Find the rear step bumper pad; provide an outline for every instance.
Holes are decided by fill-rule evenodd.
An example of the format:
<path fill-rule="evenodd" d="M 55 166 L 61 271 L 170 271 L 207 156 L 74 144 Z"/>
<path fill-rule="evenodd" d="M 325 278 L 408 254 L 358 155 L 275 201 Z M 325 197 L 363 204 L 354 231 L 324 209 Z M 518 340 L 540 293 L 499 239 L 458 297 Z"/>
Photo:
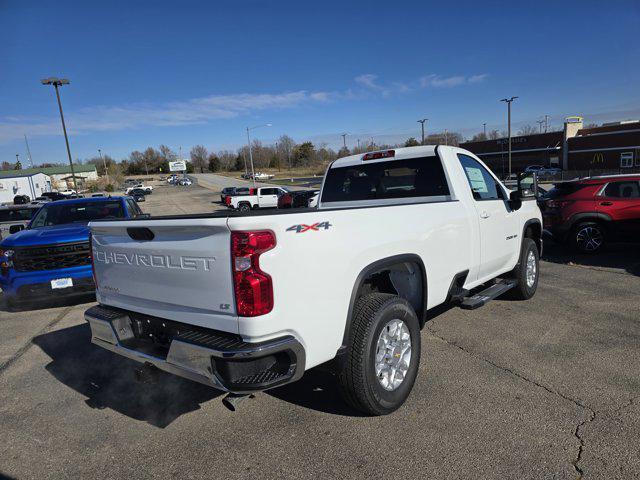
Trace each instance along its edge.
<path fill-rule="evenodd" d="M 215 388 L 226 392 L 241 393 L 249 393 L 293 382 L 299 379 L 304 374 L 305 358 L 304 348 L 293 336 L 287 336 L 264 342 L 257 343 L 237 342 L 229 348 L 219 349 L 175 338 L 171 342 L 166 358 L 149 354 L 126 346 L 127 341 L 135 339 L 131 324 L 131 320 L 127 311 L 98 305 L 85 311 L 85 320 L 89 323 L 92 334 L 92 343 L 127 358 L 145 364 L 150 364 L 162 370 Z M 287 371 L 278 375 L 268 371 L 256 371 L 234 383 L 224 379 L 215 370 L 215 365 L 228 362 L 249 363 L 254 359 L 263 359 L 285 352 L 290 360 Z M 216 335 L 216 331 L 210 329 L 210 339 Z"/>

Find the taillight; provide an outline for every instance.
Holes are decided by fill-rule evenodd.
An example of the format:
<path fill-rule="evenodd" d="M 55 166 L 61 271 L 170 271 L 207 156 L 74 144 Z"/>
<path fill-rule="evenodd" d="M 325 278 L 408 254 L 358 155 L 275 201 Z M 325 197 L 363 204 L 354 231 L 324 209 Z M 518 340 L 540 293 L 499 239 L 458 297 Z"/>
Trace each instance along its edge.
<path fill-rule="evenodd" d="M 547 200 L 545 205 L 549 208 L 564 208 L 574 202 L 570 200 Z"/>
<path fill-rule="evenodd" d="M 249 317 L 262 315 L 271 311 L 273 307 L 273 289 L 271 277 L 260 269 L 259 258 L 261 254 L 275 247 L 276 243 L 275 233 L 269 231 L 236 231 L 231 233 L 231 247 L 235 297 L 238 316 Z"/>
<path fill-rule="evenodd" d="M 225 203 L 226 205 L 230 205 L 231 203 L 231 196 L 226 196 L 225 199 Z"/>
<path fill-rule="evenodd" d="M 96 290 L 98 287 L 97 277 L 96 275 L 94 258 L 93 251 L 92 233 L 90 231 L 89 236 L 89 249 L 90 251 L 89 258 L 91 262 L 93 281 L 94 279 L 94 283 Z"/>

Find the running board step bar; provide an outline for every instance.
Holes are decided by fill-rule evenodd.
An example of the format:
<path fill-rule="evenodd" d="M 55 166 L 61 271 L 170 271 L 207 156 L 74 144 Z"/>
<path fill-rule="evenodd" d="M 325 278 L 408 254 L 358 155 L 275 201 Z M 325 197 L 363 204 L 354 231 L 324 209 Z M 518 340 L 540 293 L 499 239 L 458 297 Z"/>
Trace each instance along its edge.
<path fill-rule="evenodd" d="M 515 280 L 502 280 L 481 291 L 465 298 L 464 298 L 459 306 L 463 309 L 473 310 L 483 306 L 490 301 L 503 294 L 517 285 Z"/>

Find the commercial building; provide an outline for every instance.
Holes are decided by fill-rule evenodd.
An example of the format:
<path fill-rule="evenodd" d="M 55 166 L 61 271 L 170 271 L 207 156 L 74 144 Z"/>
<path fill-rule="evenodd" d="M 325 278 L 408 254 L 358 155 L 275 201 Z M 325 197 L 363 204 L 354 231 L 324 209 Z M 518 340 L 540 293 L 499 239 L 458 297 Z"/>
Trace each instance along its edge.
<path fill-rule="evenodd" d="M 11 171 L 0 171 L 0 203 L 13 203 L 15 195 L 26 195 L 33 199 L 42 195 L 43 192 L 51 191 L 51 178 L 44 173 L 38 172 L 25 173 L 19 170 L 13 170 Z"/>
<path fill-rule="evenodd" d="M 566 171 L 582 171 L 587 172 L 600 170 L 605 171 L 633 171 L 640 166 L 640 121 L 625 121 L 606 124 L 596 127 L 584 128 L 582 117 L 567 117 L 563 130 L 552 132 L 512 137 L 512 153 L 511 172 L 516 173 L 520 172 L 530 165 L 538 165 L 561 168 Z M 461 147 L 469 150 L 479 156 L 497 175 L 504 177 L 509 173 L 508 156 L 508 138 L 460 143 Z"/>
<path fill-rule="evenodd" d="M 10 173 L 16 175 L 29 175 L 35 173 L 42 173 L 50 177 L 51 183 L 51 189 L 56 190 L 63 190 L 72 189 L 74 185 L 70 165 L 65 166 L 45 167 L 35 167 L 29 169 L 6 171 L 0 173 Z M 98 176 L 95 165 L 87 164 L 89 165 L 74 165 L 74 170 L 78 189 L 83 189 L 87 182 L 98 180 Z"/>

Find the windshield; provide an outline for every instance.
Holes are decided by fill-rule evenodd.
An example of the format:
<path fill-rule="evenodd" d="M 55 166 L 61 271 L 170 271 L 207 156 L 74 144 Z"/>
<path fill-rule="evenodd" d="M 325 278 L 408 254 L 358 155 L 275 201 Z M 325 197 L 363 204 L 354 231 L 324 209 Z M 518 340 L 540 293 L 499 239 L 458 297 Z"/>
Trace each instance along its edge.
<path fill-rule="evenodd" d="M 111 218 L 124 218 L 124 212 L 120 201 L 98 202 L 88 202 L 60 203 L 58 204 L 54 203 L 43 206 L 34 217 L 29 228 L 35 228 L 62 224 L 75 223 L 86 223 L 92 220 Z"/>

